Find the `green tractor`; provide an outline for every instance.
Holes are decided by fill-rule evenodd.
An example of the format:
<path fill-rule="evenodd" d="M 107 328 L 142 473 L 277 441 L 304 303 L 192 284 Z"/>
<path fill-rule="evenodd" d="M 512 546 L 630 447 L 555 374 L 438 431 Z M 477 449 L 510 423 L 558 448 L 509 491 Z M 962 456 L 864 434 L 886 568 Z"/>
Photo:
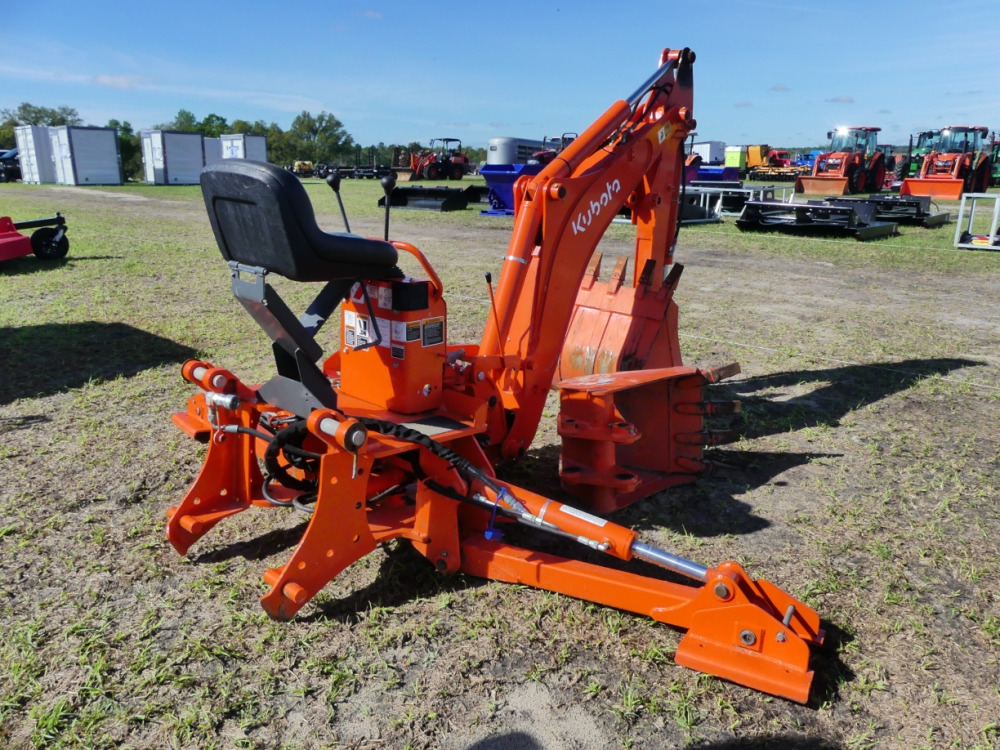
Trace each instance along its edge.
<path fill-rule="evenodd" d="M 894 173 L 895 181 L 900 182 L 905 179 L 919 176 L 924 157 L 934 150 L 941 133 L 941 129 L 924 131 L 910 136 L 909 146 L 905 152 L 901 152 L 895 155 Z"/>

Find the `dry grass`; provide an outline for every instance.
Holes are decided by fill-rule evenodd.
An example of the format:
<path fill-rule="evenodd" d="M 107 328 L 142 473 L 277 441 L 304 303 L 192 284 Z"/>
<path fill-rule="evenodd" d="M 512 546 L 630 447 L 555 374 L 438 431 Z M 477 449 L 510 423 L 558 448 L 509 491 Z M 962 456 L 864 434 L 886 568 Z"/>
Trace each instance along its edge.
<path fill-rule="evenodd" d="M 406 548 L 380 549 L 338 578 L 290 624 L 271 623 L 258 607 L 263 570 L 284 560 L 302 530 L 301 516 L 251 511 L 217 528 L 183 560 L 163 541 L 163 515 L 197 473 L 203 453 L 169 424 L 191 391 L 178 375 L 179 362 L 195 354 L 227 367 L 251 383 L 270 374 L 267 341 L 233 300 L 195 188 L 63 189 L 3 184 L 2 210 L 20 220 L 62 211 L 70 222 L 71 256 L 56 265 L 25 258 L 0 265 L 0 597 L 0 744 L 11 748 L 188 747 L 522 748 L 709 747 L 996 747 L 1000 741 L 999 416 L 1000 254 L 950 250 L 952 230 L 905 229 L 898 238 L 866 244 L 738 234 L 730 224 L 683 229 L 676 258 L 687 266 L 677 297 L 686 362 L 706 366 L 740 360 L 744 373 L 723 389 L 744 402 L 743 441 L 714 454 L 733 469 L 640 503 L 616 517 L 655 542 L 707 564 L 733 558 L 812 604 L 830 627 L 830 646 L 815 655 L 816 682 L 810 706 L 798 706 L 674 666 L 671 656 L 680 634 L 630 615 L 531 589 L 438 574 Z M 476 340 L 486 315 L 484 271 L 497 274 L 511 220 L 396 212 L 393 235 L 414 242 L 429 255 L 448 289 L 451 340 Z M 555 493 L 556 454 L 550 425 L 512 478 Z M 376 184 L 347 182 L 343 189 L 355 232 L 380 233 Z M 340 227 L 332 195 L 316 180 L 308 185 L 325 227 Z M 614 226 L 603 246 L 608 253 L 627 251 L 627 230 Z M 309 293 L 284 285 L 281 293 L 300 306 Z"/>

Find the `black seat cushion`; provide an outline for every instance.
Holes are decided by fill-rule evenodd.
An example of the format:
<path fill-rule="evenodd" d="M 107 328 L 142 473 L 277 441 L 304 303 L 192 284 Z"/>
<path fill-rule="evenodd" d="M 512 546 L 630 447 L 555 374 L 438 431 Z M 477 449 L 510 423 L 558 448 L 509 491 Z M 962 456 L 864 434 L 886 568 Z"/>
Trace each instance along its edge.
<path fill-rule="evenodd" d="M 396 249 L 390 243 L 345 233 L 326 233 L 318 227 L 308 195 L 298 178 L 285 170 L 270 164 L 240 159 L 226 159 L 207 167 L 200 178 L 204 200 L 219 248 L 227 260 L 258 267 L 296 281 L 329 281 L 337 279 L 376 279 L 398 276 Z"/>

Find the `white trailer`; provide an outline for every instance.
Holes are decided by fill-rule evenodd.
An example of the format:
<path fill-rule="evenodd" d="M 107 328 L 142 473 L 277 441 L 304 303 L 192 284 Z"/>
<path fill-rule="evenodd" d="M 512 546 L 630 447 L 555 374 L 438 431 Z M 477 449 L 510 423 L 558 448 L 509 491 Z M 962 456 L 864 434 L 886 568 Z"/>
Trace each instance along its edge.
<path fill-rule="evenodd" d="M 22 125 L 14 128 L 22 174 L 22 182 L 34 184 L 51 184 L 56 183 L 56 174 L 49 128 L 45 126 Z"/>
<path fill-rule="evenodd" d="M 222 158 L 226 159 L 233 158 L 240 158 L 263 162 L 267 162 L 267 141 L 266 136 L 243 134 L 229 134 L 220 136 L 222 151 Z"/>
<path fill-rule="evenodd" d="M 543 141 L 512 137 L 495 137 L 489 139 L 488 143 L 486 164 L 490 165 L 507 164 L 526 164 L 532 158 L 533 154 L 544 149 Z"/>
<path fill-rule="evenodd" d="M 199 132 L 190 132 L 151 130 L 140 132 L 145 181 L 152 184 L 167 185 L 197 184 L 204 164 L 203 135 Z"/>
<path fill-rule="evenodd" d="M 56 183 L 66 185 L 122 185 L 122 173 L 117 132 L 111 128 L 72 126 L 50 127 L 50 138 L 55 165 Z"/>
<path fill-rule="evenodd" d="M 204 166 L 208 166 L 220 161 L 223 159 L 222 150 L 221 139 L 217 137 L 215 138 L 206 138 L 203 140 L 204 162 Z"/>
<path fill-rule="evenodd" d="M 721 165 L 725 163 L 726 153 L 726 144 L 721 141 L 705 141 L 692 144 L 691 153 L 700 155 L 703 163 Z"/>

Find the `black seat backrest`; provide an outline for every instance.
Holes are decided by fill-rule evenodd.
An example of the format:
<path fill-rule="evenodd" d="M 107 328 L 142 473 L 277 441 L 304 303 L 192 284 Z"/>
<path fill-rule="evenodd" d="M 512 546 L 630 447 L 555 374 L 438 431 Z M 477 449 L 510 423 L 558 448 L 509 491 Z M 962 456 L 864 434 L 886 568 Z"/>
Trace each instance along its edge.
<path fill-rule="evenodd" d="M 211 224 L 219 247 L 226 260 L 258 267 L 296 281 L 329 281 L 339 279 L 376 279 L 401 275 L 396 266 L 397 250 L 389 243 L 346 233 L 330 234 L 319 229 L 307 193 L 298 178 L 285 170 L 270 164 L 240 159 L 225 159 L 206 168 L 201 175 L 202 191 Z"/>

